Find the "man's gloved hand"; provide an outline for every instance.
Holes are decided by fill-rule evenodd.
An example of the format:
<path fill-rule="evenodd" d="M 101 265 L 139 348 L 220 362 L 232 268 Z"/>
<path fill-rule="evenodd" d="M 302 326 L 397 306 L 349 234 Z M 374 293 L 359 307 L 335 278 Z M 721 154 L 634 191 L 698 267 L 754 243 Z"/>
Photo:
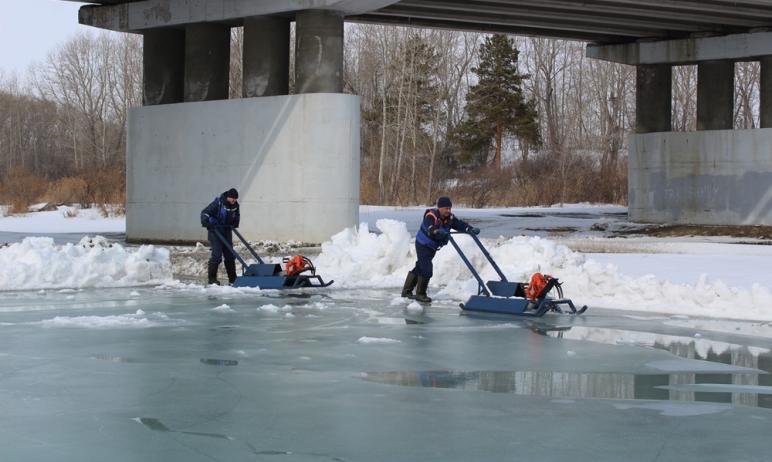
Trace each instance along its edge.
<path fill-rule="evenodd" d="M 213 229 L 214 228 L 216 224 L 216 219 L 213 217 L 209 216 L 206 218 L 207 219 L 202 221 L 202 226 L 209 230 Z"/>
<path fill-rule="evenodd" d="M 467 230 L 468 233 L 471 234 L 475 235 L 479 235 L 480 231 L 480 229 L 476 227 L 472 227 L 470 226 Z"/>
<path fill-rule="evenodd" d="M 442 239 L 446 238 L 449 236 L 449 232 L 445 230 L 440 228 L 441 229 L 437 229 L 434 234 L 435 234 L 436 237 Z"/>

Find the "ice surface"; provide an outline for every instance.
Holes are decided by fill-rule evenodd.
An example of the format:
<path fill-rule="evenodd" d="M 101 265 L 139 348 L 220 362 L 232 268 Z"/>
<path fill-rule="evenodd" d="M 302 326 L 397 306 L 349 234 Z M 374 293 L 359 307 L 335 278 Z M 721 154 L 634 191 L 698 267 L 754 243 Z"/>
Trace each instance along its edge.
<path fill-rule="evenodd" d="M 391 305 L 396 291 L 368 288 L 326 289 L 297 293 L 246 291 L 169 284 L 162 288 L 88 288 L 80 291 L 0 292 L 0 407 L 0 440 L 4 460 L 208 461 L 213 460 L 420 460 L 443 461 L 578 460 L 621 461 L 679 460 L 690 461 L 763 460 L 769 456 L 768 433 L 772 410 L 772 397 L 759 391 L 772 387 L 772 339 L 704 330 L 699 340 L 693 327 L 665 325 L 670 319 L 598 309 L 581 317 L 553 316 L 532 320 L 461 315 L 454 302 L 442 299 L 416 314 L 406 314 L 407 303 Z M 693 347 L 697 340 L 722 344 L 723 353 Z M 224 316 L 211 310 L 227 305 L 233 311 Z M 722 389 L 710 390 L 709 383 L 721 384 Z M 543 428 L 560 437 L 544 437 Z"/>
<path fill-rule="evenodd" d="M 548 236 L 551 228 L 574 229 L 580 234 L 586 234 L 596 222 L 609 218 L 621 219 L 626 216 L 627 208 L 617 205 L 585 204 L 565 204 L 548 207 L 515 207 L 478 209 L 463 207 L 454 207 L 453 211 L 455 215 L 481 228 L 481 237 L 496 238 L 500 236 L 531 235 Z M 378 220 L 386 218 L 407 223 L 409 232 L 414 235 L 420 224 L 420 217 L 429 206 L 412 207 L 360 206 L 359 219 L 374 229 Z"/>

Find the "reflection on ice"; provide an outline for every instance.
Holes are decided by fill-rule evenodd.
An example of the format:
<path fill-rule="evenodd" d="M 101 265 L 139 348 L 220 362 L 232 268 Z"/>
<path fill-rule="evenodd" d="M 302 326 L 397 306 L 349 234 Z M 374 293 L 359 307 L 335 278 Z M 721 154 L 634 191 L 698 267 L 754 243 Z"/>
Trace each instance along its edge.
<path fill-rule="evenodd" d="M 588 341 L 607 344 L 645 346 L 668 350 L 673 345 L 685 345 L 696 354 L 701 357 L 705 358 L 711 353 L 719 354 L 740 349 L 745 349 L 753 356 L 770 353 L 770 349 L 749 347 L 737 344 L 700 338 L 693 338 L 640 331 L 630 330 L 586 327 L 582 326 L 565 326 L 539 330 L 539 326 L 531 329 L 546 335 L 567 339 Z"/>
<path fill-rule="evenodd" d="M 659 386 L 657 388 L 672 390 L 685 391 L 708 392 L 748 393 L 765 394 L 772 394 L 772 386 L 735 385 L 729 384 L 675 384 L 677 385 Z"/>
<path fill-rule="evenodd" d="M 640 364 L 630 373 L 543 371 L 460 371 L 448 370 L 367 372 L 362 377 L 365 381 L 410 387 L 447 388 L 557 398 L 588 398 L 712 402 L 772 408 L 772 385 L 768 375 L 772 370 L 772 356 L 769 349 L 751 347 L 720 341 L 636 331 L 579 326 L 557 326 L 537 322 L 525 324 L 534 332 L 540 335 L 566 340 L 576 340 L 615 345 L 655 348 L 670 352 L 676 358 L 651 361 Z M 726 408 L 705 406 L 693 410 L 657 404 L 650 408 L 661 410 L 664 415 L 696 415 Z M 567 350 L 568 356 L 575 356 L 575 351 Z"/>
<path fill-rule="evenodd" d="M 670 401 L 672 402 L 653 402 L 642 404 L 629 404 L 615 403 L 614 407 L 621 410 L 638 409 L 648 409 L 658 411 L 661 415 L 678 417 L 703 415 L 719 413 L 730 409 L 730 405 L 724 404 L 700 403 L 684 403 Z"/>
<path fill-rule="evenodd" d="M 665 375 L 657 375 L 645 370 L 648 375 L 638 375 L 638 382 L 645 380 L 648 384 L 645 392 L 641 391 L 641 398 L 663 399 L 689 401 L 707 401 L 732 403 L 738 405 L 772 408 L 772 397 L 761 391 L 770 387 L 760 385 L 760 376 L 766 385 L 772 385 L 772 356 L 769 349 L 713 340 L 631 330 L 578 326 L 551 326 L 531 325 L 531 330 L 539 334 L 562 339 L 579 340 L 614 345 L 642 346 L 667 351 L 680 359 L 652 361 L 645 364 L 646 369 L 669 373 Z M 642 390 L 640 384 L 635 385 Z"/>
<path fill-rule="evenodd" d="M 646 368 L 662 372 L 699 373 L 722 373 L 726 374 L 737 373 L 765 373 L 755 368 L 748 368 L 735 366 L 716 362 L 702 361 L 687 359 L 675 359 L 671 360 L 652 361 L 645 364 Z"/>
<path fill-rule="evenodd" d="M 389 372 L 370 372 L 363 374 L 362 378 L 367 381 L 395 385 L 434 388 L 450 388 L 474 391 L 481 391 L 545 397 L 631 399 L 635 399 L 635 378 L 634 374 L 557 372 L 545 371 L 473 371 L 469 372 L 455 371 L 393 371 Z"/>
<path fill-rule="evenodd" d="M 460 389 L 470 391 L 480 391 L 552 398 L 593 398 L 631 400 L 635 399 L 648 400 L 710 401 L 723 402 L 772 408 L 771 404 L 748 399 L 746 395 L 765 394 L 772 393 L 772 387 L 723 385 L 711 384 L 667 385 L 670 381 L 678 379 L 678 375 L 575 372 L 540 371 L 388 371 L 386 372 L 366 372 L 361 377 L 366 381 L 394 385 L 414 387 Z M 736 399 L 705 399 L 694 392 L 688 395 L 667 392 L 667 390 L 701 392 L 726 392 L 744 397 L 744 401 L 738 403 Z M 724 374 L 727 378 L 731 378 L 731 374 Z"/>
<path fill-rule="evenodd" d="M 143 417 L 138 417 L 132 419 L 152 431 L 163 433 L 171 433 L 183 435 L 196 436 L 226 440 L 239 444 L 236 438 L 228 435 L 218 433 L 175 430 L 171 429 L 157 418 Z M 253 455 L 262 456 L 299 456 L 304 459 L 321 460 L 330 460 L 338 462 L 345 462 L 344 459 L 326 454 L 297 452 L 286 450 L 260 450 L 252 444 L 248 442 L 241 442 Z"/>
<path fill-rule="evenodd" d="M 207 358 L 201 358 L 200 361 L 202 364 L 220 366 L 234 366 L 238 365 L 238 361 L 236 360 L 221 359 Z"/>
<path fill-rule="evenodd" d="M 161 432 L 176 433 L 197 436 L 202 436 L 206 437 L 230 440 L 234 440 L 234 438 L 223 434 L 200 432 L 180 431 L 176 431 L 169 428 L 156 418 L 140 417 L 132 419 L 142 424 L 151 430 Z"/>
<path fill-rule="evenodd" d="M 136 363 L 140 361 L 132 358 L 123 357 L 119 356 L 115 356 L 104 354 L 95 354 L 90 357 L 90 359 L 98 360 L 117 363 Z"/>

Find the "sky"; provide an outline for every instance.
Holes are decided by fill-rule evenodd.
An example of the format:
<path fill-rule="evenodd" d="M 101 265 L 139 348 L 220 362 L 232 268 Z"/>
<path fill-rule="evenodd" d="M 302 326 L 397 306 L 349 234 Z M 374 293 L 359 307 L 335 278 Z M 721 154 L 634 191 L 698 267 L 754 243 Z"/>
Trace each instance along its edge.
<path fill-rule="evenodd" d="M 0 14 L 0 71 L 6 75 L 14 73 L 20 78 L 24 78 L 28 68 L 32 63 L 44 60 L 47 54 L 70 37 L 80 31 L 97 31 L 96 29 L 78 24 L 78 10 L 82 3 L 60 0 L 3 0 L 2 14 Z"/>

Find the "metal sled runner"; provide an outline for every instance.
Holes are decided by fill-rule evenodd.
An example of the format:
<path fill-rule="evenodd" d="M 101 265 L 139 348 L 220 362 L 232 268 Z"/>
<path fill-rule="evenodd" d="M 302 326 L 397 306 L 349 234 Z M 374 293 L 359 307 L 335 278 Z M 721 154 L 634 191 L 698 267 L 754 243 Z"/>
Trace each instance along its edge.
<path fill-rule="evenodd" d="M 334 281 L 325 282 L 320 276 L 316 274 L 316 270 L 312 263 L 306 257 L 300 257 L 307 264 L 294 274 L 288 274 L 282 270 L 282 265 L 274 263 L 267 263 L 261 259 L 242 235 L 235 228 L 222 226 L 213 230 L 223 244 L 242 265 L 242 275 L 237 277 L 232 287 L 245 287 L 265 289 L 294 289 L 330 286 Z M 222 227 L 231 229 L 258 263 L 249 265 L 235 250 L 225 238 L 221 232 Z"/>
<path fill-rule="evenodd" d="M 571 299 L 564 299 L 560 281 L 552 277 L 534 300 L 526 298 L 527 283 L 509 282 L 487 250 L 476 235 L 469 234 L 498 275 L 501 280 L 484 283 L 480 275 L 471 263 L 453 238 L 453 234 L 467 234 L 453 232 L 449 240 L 478 283 L 478 294 L 470 297 L 467 302 L 459 305 L 463 310 L 479 312 L 506 314 L 521 316 L 540 317 L 550 311 L 565 313 L 561 306 L 567 306 L 569 314 L 581 314 L 586 311 L 587 305 L 577 310 Z M 548 295 L 553 291 L 557 294 L 557 298 L 553 298 Z"/>

